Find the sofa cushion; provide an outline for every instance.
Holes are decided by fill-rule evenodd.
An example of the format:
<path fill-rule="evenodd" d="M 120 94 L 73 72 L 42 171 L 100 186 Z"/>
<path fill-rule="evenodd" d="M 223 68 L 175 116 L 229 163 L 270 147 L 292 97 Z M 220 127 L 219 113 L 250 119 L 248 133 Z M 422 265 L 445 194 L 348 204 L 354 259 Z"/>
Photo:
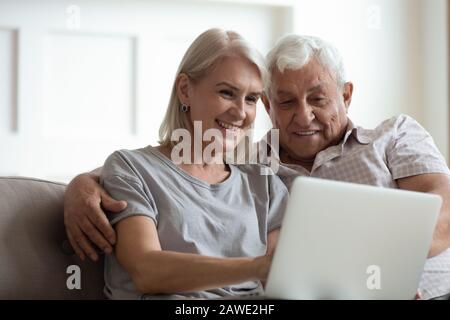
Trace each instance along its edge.
<path fill-rule="evenodd" d="M 90 261 L 82 262 L 74 253 L 67 241 L 63 220 L 63 196 L 65 188 L 64 184 L 28 178 L 16 177 L 0 177 L 0 299 L 103 299 L 103 262 L 94 263 Z M 73 288 L 77 283 L 78 274 L 82 289 Z M 67 282 L 72 285 L 68 289 Z"/>

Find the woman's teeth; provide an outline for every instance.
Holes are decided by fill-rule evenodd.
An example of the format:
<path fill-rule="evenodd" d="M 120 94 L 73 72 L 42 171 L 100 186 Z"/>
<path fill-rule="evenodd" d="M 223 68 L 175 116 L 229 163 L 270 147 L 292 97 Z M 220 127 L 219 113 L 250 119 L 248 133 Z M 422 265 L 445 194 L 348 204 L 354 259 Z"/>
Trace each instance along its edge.
<path fill-rule="evenodd" d="M 219 120 L 217 120 L 215 121 L 219 124 L 218 125 L 226 129 L 235 131 L 239 129 L 240 129 L 240 127 L 229 124 Z"/>

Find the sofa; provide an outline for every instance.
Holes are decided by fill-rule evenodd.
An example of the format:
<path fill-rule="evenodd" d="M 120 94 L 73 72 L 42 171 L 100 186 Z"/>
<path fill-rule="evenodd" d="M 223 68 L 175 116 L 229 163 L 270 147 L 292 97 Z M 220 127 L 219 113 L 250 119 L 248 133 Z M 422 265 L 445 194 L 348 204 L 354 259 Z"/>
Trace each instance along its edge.
<path fill-rule="evenodd" d="M 0 299 L 104 299 L 103 290 L 103 262 L 81 261 L 75 254 L 66 237 L 63 219 L 63 197 L 65 188 L 64 184 L 30 178 L 18 177 L 0 177 Z"/>

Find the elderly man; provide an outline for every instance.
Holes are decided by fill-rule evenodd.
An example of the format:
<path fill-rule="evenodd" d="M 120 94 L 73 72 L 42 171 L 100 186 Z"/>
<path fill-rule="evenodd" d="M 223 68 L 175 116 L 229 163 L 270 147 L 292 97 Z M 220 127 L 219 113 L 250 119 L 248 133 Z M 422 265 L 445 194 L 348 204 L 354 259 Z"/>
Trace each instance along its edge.
<path fill-rule="evenodd" d="M 263 159 L 277 162 L 279 168 L 277 173 L 289 188 L 295 176 L 309 176 L 377 186 L 440 194 L 444 200 L 420 286 L 424 298 L 440 298 L 450 293 L 450 173 L 444 159 L 436 147 L 430 135 L 412 118 L 401 115 L 385 121 L 371 131 L 354 125 L 346 115 L 352 99 L 353 84 L 346 81 L 343 63 L 339 54 L 333 46 L 318 38 L 292 35 L 281 38 L 266 57 L 271 77 L 265 91 L 263 102 L 275 128 L 279 130 L 280 151 L 271 147 L 270 139 L 264 139 L 259 143 L 269 150 L 270 159 Z M 84 259 L 86 253 L 94 260 L 99 257 L 85 236 L 107 253 L 111 252 L 116 236 L 101 208 L 116 212 L 127 206 L 125 202 L 112 200 L 97 183 L 98 176 L 94 173 L 77 176 L 67 188 L 65 203 L 65 222 L 69 238 L 77 254 Z"/>

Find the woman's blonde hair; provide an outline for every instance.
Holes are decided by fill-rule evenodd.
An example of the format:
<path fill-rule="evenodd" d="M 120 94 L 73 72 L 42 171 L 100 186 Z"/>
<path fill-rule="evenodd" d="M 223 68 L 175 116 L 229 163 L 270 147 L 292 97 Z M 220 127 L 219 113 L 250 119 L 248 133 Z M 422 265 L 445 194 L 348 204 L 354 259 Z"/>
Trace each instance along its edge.
<path fill-rule="evenodd" d="M 176 84 L 178 76 L 182 73 L 186 74 L 191 80 L 199 80 L 218 59 L 230 55 L 241 55 L 256 65 L 260 73 L 263 83 L 267 80 L 267 69 L 263 56 L 247 42 L 244 38 L 234 31 L 227 31 L 214 28 L 206 31 L 199 35 L 189 47 L 184 56 L 177 71 L 172 89 L 168 107 L 163 121 L 159 130 L 159 143 L 164 146 L 168 145 L 172 145 L 171 137 L 173 131 L 180 128 L 190 129 L 190 122 L 186 113 L 181 111 L 181 103 L 178 98 Z"/>

